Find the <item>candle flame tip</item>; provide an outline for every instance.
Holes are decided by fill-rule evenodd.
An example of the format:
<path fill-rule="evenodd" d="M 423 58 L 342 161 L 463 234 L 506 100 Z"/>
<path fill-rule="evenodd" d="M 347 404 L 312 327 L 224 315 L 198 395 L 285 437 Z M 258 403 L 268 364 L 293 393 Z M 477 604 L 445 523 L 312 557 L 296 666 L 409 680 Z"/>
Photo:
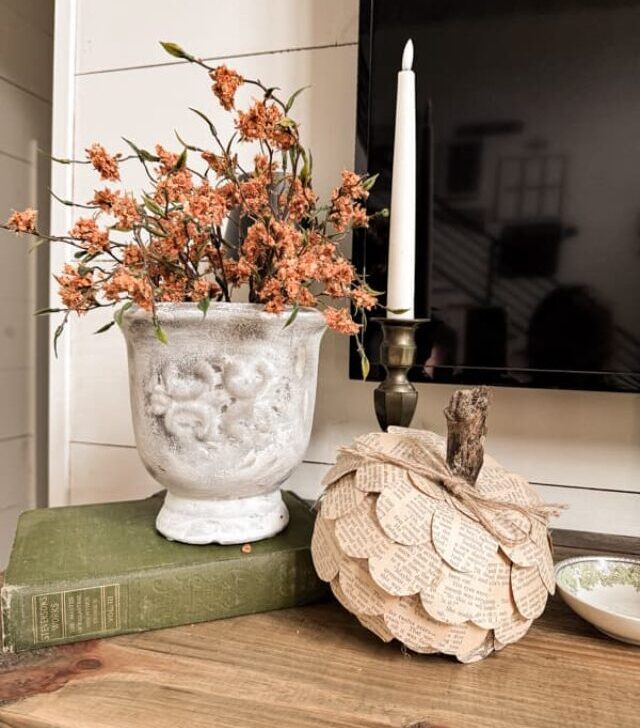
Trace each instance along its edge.
<path fill-rule="evenodd" d="M 408 39 L 403 50 L 402 61 L 401 67 L 403 71 L 412 70 L 413 65 L 414 53 L 414 47 L 412 39 Z"/>

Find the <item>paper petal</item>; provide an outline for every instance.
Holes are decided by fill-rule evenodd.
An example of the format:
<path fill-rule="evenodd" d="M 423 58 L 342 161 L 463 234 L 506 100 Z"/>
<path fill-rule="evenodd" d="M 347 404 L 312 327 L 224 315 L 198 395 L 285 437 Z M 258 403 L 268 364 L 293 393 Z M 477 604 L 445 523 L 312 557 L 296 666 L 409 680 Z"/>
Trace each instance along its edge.
<path fill-rule="evenodd" d="M 313 563 L 317 573 L 320 578 L 325 581 L 331 581 L 337 576 L 343 556 L 340 550 L 334 534 L 334 525 L 332 521 L 327 521 L 323 517 L 318 516 L 315 523 L 314 530 L 311 542 L 311 551 Z"/>
<path fill-rule="evenodd" d="M 435 547 L 440 556 L 452 567 L 460 571 L 470 571 L 479 572 L 491 561 L 498 547 L 497 542 L 487 533 L 483 527 L 469 520 L 449 506 L 444 504 L 440 504 L 434 514 L 432 524 L 432 539 Z"/>
<path fill-rule="evenodd" d="M 339 578 L 339 584 L 352 612 L 367 615 L 379 615 L 384 613 L 393 601 L 393 597 L 380 588 L 372 579 L 369 573 L 366 561 L 354 559 L 346 559 L 341 563 Z"/>
<path fill-rule="evenodd" d="M 399 543 L 407 545 L 415 545 L 431 541 L 431 522 L 437 502 L 417 490 L 412 484 L 406 480 L 395 482 L 385 489 L 378 498 L 376 508 L 377 515 L 380 525 L 388 537 Z"/>
<path fill-rule="evenodd" d="M 494 650 L 494 638 L 492 633 L 488 631 L 483 642 L 479 646 L 464 654 L 457 654 L 456 657 L 462 663 L 469 664 L 483 660 L 491 654 Z"/>
<path fill-rule="evenodd" d="M 442 575 L 439 583 L 433 588 L 423 589 L 420 593 L 422 604 L 426 612 L 434 619 L 449 624 L 460 624 L 468 620 L 473 616 L 483 611 L 491 584 L 488 578 L 483 574 L 459 572 L 444 564 Z"/>
<path fill-rule="evenodd" d="M 443 562 L 430 544 L 424 544 L 417 546 L 408 546 L 393 543 L 369 558 L 369 571 L 374 581 L 383 589 L 390 594 L 397 596 L 413 595 L 430 586 L 439 579 Z"/>
<path fill-rule="evenodd" d="M 538 565 L 539 574 L 546 588 L 551 595 L 555 594 L 556 583 L 555 578 L 554 564 L 550 549 L 547 547 Z"/>
<path fill-rule="evenodd" d="M 335 525 L 335 536 L 341 548 L 346 555 L 356 558 L 367 558 L 381 549 L 391 544 L 378 522 L 376 514 L 376 496 L 368 495 L 359 506 L 346 515 L 336 520 Z"/>
<path fill-rule="evenodd" d="M 405 470 L 396 466 L 385 463 L 373 462 L 367 462 L 360 466 L 356 472 L 355 477 L 355 486 L 366 493 L 372 492 L 379 493 L 383 491 L 386 487 L 398 482 L 407 482 L 407 475 Z"/>
<path fill-rule="evenodd" d="M 494 648 L 495 652 L 498 652 L 504 649 L 507 645 L 506 645 L 502 643 L 494 637 L 494 641 L 493 639 L 494 644 Z"/>
<path fill-rule="evenodd" d="M 431 431 L 411 428 L 406 428 L 395 426 L 390 426 L 387 431 L 388 433 L 407 437 L 418 440 L 421 444 L 429 449 L 433 449 L 439 451 L 442 455 L 446 455 L 446 438 L 438 434 Z"/>
<path fill-rule="evenodd" d="M 385 616 L 384 620 L 390 632 L 408 648 L 420 653 L 430 654 L 440 651 L 440 646 L 445 643 L 450 627 L 437 622 L 428 617 L 415 597 L 408 597 L 396 601 Z"/>
<path fill-rule="evenodd" d="M 449 627 L 446 640 L 440 647 L 441 652 L 458 656 L 465 656 L 481 648 L 484 644 L 489 634 L 489 630 L 481 628 L 469 622 L 463 624 Z"/>
<path fill-rule="evenodd" d="M 532 620 L 523 618 L 516 614 L 510 619 L 506 620 L 494 629 L 494 638 L 500 643 L 500 647 L 496 647 L 496 649 L 501 649 L 505 646 L 521 639 L 527 632 L 532 624 Z"/>
<path fill-rule="evenodd" d="M 425 476 L 409 471 L 408 475 L 410 480 L 415 487 L 426 495 L 437 500 L 443 500 L 445 496 L 445 492 L 443 487 L 429 479 Z"/>
<path fill-rule="evenodd" d="M 486 596 L 479 608 L 471 617 L 471 621 L 480 627 L 489 629 L 511 618 L 516 609 L 511 590 L 511 565 L 507 557 L 502 552 L 497 551 L 492 561 L 490 561 L 482 574 L 482 578 L 489 582 L 489 586 Z"/>
<path fill-rule="evenodd" d="M 338 457 L 335 465 L 329 469 L 320 483 L 325 487 L 330 485 L 349 473 L 355 471 L 358 466 L 362 463 L 362 459 L 348 454 L 341 454 Z"/>
<path fill-rule="evenodd" d="M 541 578 L 537 567 L 519 567 L 513 563 L 511 571 L 511 583 L 514 600 L 520 615 L 526 619 L 535 619 L 541 615 L 545 607 L 548 595 L 547 589 Z"/>
<path fill-rule="evenodd" d="M 391 633 L 386 624 L 383 617 L 378 615 L 372 616 L 370 615 L 358 614 L 357 617 L 361 624 L 385 642 L 389 642 L 394 639 L 394 635 Z"/>
<path fill-rule="evenodd" d="M 335 519 L 345 515 L 354 510 L 364 499 L 365 493 L 357 489 L 354 484 L 354 477 L 349 474 L 344 476 L 327 488 L 322 497 L 320 504 L 320 512 L 323 518 L 330 519 Z"/>
<path fill-rule="evenodd" d="M 501 543 L 500 547 L 513 563 L 519 566 L 525 567 L 530 566 L 538 566 L 543 559 L 540 549 L 537 545 L 530 537 L 524 542 L 515 546 L 508 546 Z"/>

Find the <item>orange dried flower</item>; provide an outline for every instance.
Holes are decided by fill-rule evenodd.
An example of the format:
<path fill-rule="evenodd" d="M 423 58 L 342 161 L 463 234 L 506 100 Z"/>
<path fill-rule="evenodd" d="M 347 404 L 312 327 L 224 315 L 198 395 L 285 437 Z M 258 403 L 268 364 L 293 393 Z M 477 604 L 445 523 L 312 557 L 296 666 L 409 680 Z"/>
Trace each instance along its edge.
<path fill-rule="evenodd" d="M 284 150 L 289 148 L 295 143 L 296 139 L 294 132 L 289 124 L 285 125 L 285 121 L 282 113 L 275 103 L 268 104 L 263 101 L 255 101 L 253 105 L 245 112 L 239 110 L 236 122 L 236 127 L 240 133 L 240 140 L 245 141 L 266 141 L 278 148 Z"/>
<path fill-rule="evenodd" d="M 239 186 L 238 192 L 243 210 L 249 215 L 253 215 L 258 216 L 268 212 L 269 204 L 268 177 L 261 175 L 242 182 Z"/>
<path fill-rule="evenodd" d="M 233 170 L 237 164 L 237 158 L 234 154 L 233 158 L 228 159 L 223 155 L 218 155 L 212 152 L 205 151 L 201 153 L 201 157 L 207 162 L 210 168 L 214 171 L 217 176 L 222 177 L 226 175 L 230 167 Z"/>
<path fill-rule="evenodd" d="M 132 229 L 136 223 L 140 221 L 141 216 L 135 201 L 131 196 L 126 195 L 116 197 L 112 203 L 111 212 L 117 219 L 116 228 L 121 231 L 127 231 Z"/>
<path fill-rule="evenodd" d="M 94 280 L 92 271 L 87 271 L 82 274 L 80 274 L 78 265 L 65 264 L 62 275 L 56 276 L 56 280 L 59 284 L 59 295 L 65 307 L 78 313 L 82 313 L 90 309 L 95 302 L 95 297 L 93 289 Z"/>
<path fill-rule="evenodd" d="M 37 211 L 31 208 L 28 208 L 23 211 L 14 211 L 7 220 L 6 226 L 12 231 L 26 233 L 32 233 L 36 231 L 37 215 Z"/>
<path fill-rule="evenodd" d="M 137 305 L 144 309 L 148 310 L 152 309 L 153 292 L 149 281 L 144 277 L 135 276 L 120 265 L 114 272 L 110 279 L 103 284 L 102 289 L 106 299 L 114 301 L 120 300 L 123 296 L 131 298 Z"/>
<path fill-rule="evenodd" d="M 168 199 L 169 202 L 184 202 L 193 187 L 193 181 L 191 172 L 188 169 L 185 168 L 169 173 L 157 182 L 154 198 L 160 205 L 164 205 Z"/>
<path fill-rule="evenodd" d="M 98 226 L 95 219 L 91 218 L 79 218 L 69 233 L 70 238 L 82 241 L 84 247 L 90 254 L 94 254 L 102 252 L 108 249 L 110 244 L 107 230 L 101 230 Z"/>
<path fill-rule="evenodd" d="M 191 300 L 195 302 L 199 301 L 206 297 L 212 298 L 220 294 L 220 286 L 214 281 L 201 278 L 192 283 L 192 290 L 190 296 Z"/>
<path fill-rule="evenodd" d="M 352 223 L 353 227 L 368 227 L 369 218 L 367 214 L 366 209 L 361 205 L 354 205 L 353 209 L 352 218 Z"/>
<path fill-rule="evenodd" d="M 120 192 L 105 187 L 103 190 L 95 190 L 93 198 L 89 200 L 87 204 L 96 206 L 105 212 L 109 212 L 117 198 L 120 196 Z"/>
<path fill-rule="evenodd" d="M 144 261 L 142 250 L 138 244 L 130 244 L 125 247 L 123 253 L 123 263 L 130 268 L 134 268 L 142 265 Z"/>
<path fill-rule="evenodd" d="M 280 197 L 280 204 L 283 208 L 287 208 L 287 216 L 291 221 L 298 222 L 304 218 L 315 204 L 317 198 L 313 190 L 309 187 L 304 187 L 300 179 L 296 177 L 290 180 L 290 189 L 282 193 Z"/>
<path fill-rule="evenodd" d="M 156 156 L 158 156 L 160 160 L 157 170 L 159 174 L 165 175 L 173 171 L 178 161 L 180 155 L 177 153 L 171 152 L 167 150 L 160 144 L 156 144 L 155 147 Z"/>
<path fill-rule="evenodd" d="M 121 158 L 121 154 L 109 155 L 103 146 L 97 143 L 95 143 L 85 150 L 87 157 L 95 170 L 98 171 L 102 180 L 116 181 L 120 181 L 120 176 L 118 160 Z"/>
<path fill-rule="evenodd" d="M 193 189 L 186 206 L 188 211 L 198 222 L 202 227 L 211 226 L 217 226 L 221 225 L 229 211 L 229 197 L 218 189 L 210 187 L 207 181 L 203 184 Z"/>
<path fill-rule="evenodd" d="M 352 289 L 350 293 L 351 299 L 358 308 L 369 310 L 373 308 L 376 305 L 377 301 L 376 297 L 368 291 L 361 287 L 357 287 Z"/>
<path fill-rule="evenodd" d="M 235 96 L 238 87 L 244 83 L 243 77 L 235 71 L 228 68 L 224 65 L 220 65 L 210 72 L 210 77 L 214 82 L 212 88 L 213 92 L 216 96 L 225 110 L 229 111 L 234 108 Z"/>
<path fill-rule="evenodd" d="M 349 334 L 354 334 L 358 332 L 361 327 L 352 318 L 347 309 L 341 308 L 327 307 L 324 312 L 324 315 L 328 326 L 332 329 L 340 333 Z"/>

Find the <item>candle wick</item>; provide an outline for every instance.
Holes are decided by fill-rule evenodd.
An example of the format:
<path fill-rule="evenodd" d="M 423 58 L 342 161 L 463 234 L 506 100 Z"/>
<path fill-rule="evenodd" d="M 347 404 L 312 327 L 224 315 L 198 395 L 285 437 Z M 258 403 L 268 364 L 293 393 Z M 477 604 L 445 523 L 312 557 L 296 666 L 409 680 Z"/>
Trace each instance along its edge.
<path fill-rule="evenodd" d="M 410 38 L 406 43 L 403 51 L 401 67 L 403 71 L 412 70 L 414 55 L 414 49 L 413 42 Z"/>

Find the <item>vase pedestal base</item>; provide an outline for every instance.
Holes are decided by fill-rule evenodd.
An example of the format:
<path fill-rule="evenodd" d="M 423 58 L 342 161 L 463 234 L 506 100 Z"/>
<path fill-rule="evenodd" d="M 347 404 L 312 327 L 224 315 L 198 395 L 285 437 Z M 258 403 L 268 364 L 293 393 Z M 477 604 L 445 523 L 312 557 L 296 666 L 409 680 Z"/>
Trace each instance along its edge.
<path fill-rule="evenodd" d="M 254 542 L 274 536 L 287 526 L 289 519 L 288 511 L 279 489 L 269 494 L 235 499 L 219 500 L 211 500 L 182 497 L 167 493 L 164 504 L 157 517 L 156 527 L 159 532 L 168 539 L 190 544 L 203 544 L 216 543 L 226 545 Z"/>

